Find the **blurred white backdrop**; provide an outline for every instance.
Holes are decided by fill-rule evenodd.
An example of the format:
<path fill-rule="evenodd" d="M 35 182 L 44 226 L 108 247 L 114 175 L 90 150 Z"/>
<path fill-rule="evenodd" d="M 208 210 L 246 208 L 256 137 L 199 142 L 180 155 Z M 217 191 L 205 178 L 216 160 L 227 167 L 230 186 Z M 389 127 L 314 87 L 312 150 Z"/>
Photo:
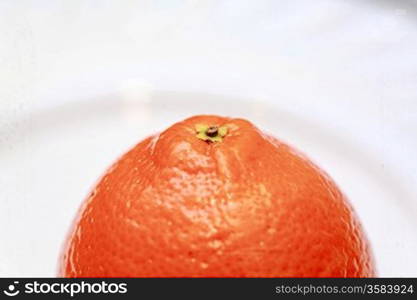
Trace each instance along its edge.
<path fill-rule="evenodd" d="M 22 1 L 1 0 L 0 5 L 0 276 L 54 276 L 60 248 L 75 212 L 90 188 L 110 163 L 140 139 L 192 114 L 211 113 L 249 118 L 260 127 L 289 142 L 305 152 L 332 176 L 351 200 L 359 215 L 372 243 L 380 276 L 417 276 L 417 130 L 417 5 L 415 1 L 361 1 L 357 0 L 277 1 Z"/>

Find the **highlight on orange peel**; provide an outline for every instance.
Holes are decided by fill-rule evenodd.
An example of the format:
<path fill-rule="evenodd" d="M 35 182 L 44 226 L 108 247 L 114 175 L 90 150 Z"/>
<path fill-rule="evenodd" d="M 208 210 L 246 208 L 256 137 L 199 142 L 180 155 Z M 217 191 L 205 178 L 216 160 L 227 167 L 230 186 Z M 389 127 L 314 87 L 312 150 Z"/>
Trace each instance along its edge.
<path fill-rule="evenodd" d="M 73 225 L 60 261 L 59 276 L 68 277 L 371 277 L 376 275 L 369 245 L 359 222 L 347 199 L 328 175 L 292 147 L 262 132 L 246 120 L 207 115 L 200 115 L 176 123 L 163 132 L 145 139 L 124 155 L 108 170 L 84 202 Z"/>

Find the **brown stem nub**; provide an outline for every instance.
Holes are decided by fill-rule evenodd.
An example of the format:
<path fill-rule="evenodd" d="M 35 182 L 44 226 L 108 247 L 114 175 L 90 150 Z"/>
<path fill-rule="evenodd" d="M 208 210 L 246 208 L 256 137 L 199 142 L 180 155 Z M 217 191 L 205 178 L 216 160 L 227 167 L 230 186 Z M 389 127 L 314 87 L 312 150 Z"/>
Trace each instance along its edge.
<path fill-rule="evenodd" d="M 202 140 L 208 142 L 206 143 L 222 142 L 224 137 L 227 135 L 228 129 L 226 125 L 219 126 L 215 125 L 211 125 L 211 126 L 203 124 L 196 124 L 195 127 L 196 133 L 196 137 Z"/>
<path fill-rule="evenodd" d="M 212 126 L 210 127 L 205 131 L 207 132 L 205 132 L 208 137 L 216 137 L 218 134 L 218 127 L 216 126 Z"/>

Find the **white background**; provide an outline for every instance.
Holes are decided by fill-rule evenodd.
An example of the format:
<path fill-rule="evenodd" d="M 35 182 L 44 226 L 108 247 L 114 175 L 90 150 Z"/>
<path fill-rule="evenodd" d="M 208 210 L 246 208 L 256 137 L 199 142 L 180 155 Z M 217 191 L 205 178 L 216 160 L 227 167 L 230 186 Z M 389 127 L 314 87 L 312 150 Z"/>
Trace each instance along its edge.
<path fill-rule="evenodd" d="M 289 142 L 306 153 L 329 173 L 349 197 L 358 213 L 372 243 L 380 276 L 417 276 L 417 83 L 417 5 L 415 1 L 320 0 L 306 1 L 20 1 L 0 0 L 0 276 L 55 276 L 60 248 L 76 210 L 97 179 L 115 159 L 142 138 L 165 128 L 174 122 L 198 113 L 211 113 L 248 118 L 265 130 Z"/>

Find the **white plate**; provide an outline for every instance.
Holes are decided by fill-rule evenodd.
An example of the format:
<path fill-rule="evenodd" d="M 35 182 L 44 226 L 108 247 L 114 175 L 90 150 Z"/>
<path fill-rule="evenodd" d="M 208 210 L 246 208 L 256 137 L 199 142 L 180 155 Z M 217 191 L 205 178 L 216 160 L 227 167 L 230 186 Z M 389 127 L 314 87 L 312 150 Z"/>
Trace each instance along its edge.
<path fill-rule="evenodd" d="M 387 1 L 377 7 L 373 1 L 334 1 L 325 1 L 213 1 L 165 2 L 149 4 L 134 0 L 123 6 L 117 1 L 69 1 L 58 4 L 44 2 L 42 7 L 34 1 L 24 6 L 13 1 L 2 1 L 0 12 L 0 235 L 0 276 L 54 276 L 60 248 L 76 210 L 97 179 L 114 160 L 141 139 L 191 115 L 209 113 L 248 118 L 261 128 L 287 141 L 306 153 L 333 177 L 350 199 L 358 213 L 372 243 L 380 276 L 417 276 L 417 161 L 415 157 L 417 146 L 417 84 L 417 24 L 412 18 L 415 13 L 413 6 L 402 2 L 393 7 Z"/>

